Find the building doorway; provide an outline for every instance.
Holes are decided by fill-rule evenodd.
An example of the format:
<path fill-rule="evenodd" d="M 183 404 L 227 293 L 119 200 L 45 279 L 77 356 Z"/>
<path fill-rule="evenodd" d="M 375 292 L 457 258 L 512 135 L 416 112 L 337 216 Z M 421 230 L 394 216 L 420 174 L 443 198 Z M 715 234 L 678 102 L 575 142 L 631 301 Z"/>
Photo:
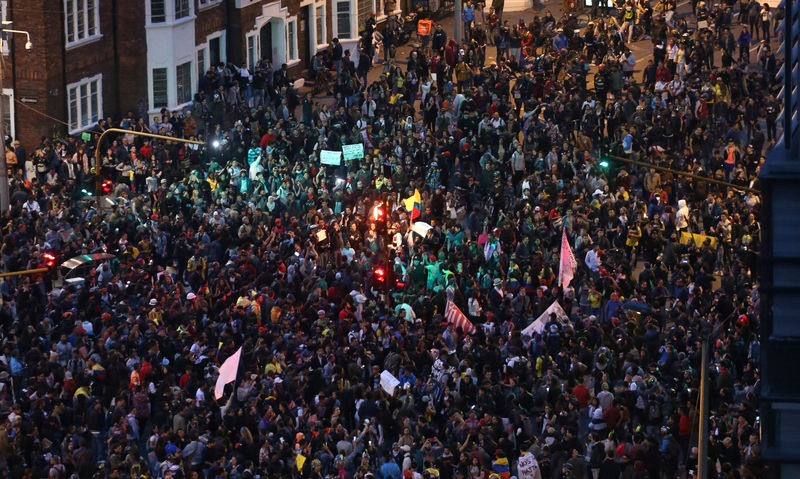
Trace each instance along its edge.
<path fill-rule="evenodd" d="M 221 47 L 220 36 L 215 38 L 210 39 L 209 44 L 209 58 L 211 66 L 215 66 L 220 63 L 221 55 Z"/>
<path fill-rule="evenodd" d="M 299 36 L 300 42 L 300 49 L 301 59 L 308 68 L 311 65 L 312 51 L 314 40 L 312 33 L 313 24 L 312 23 L 313 5 L 306 5 L 300 9 L 298 19 L 301 26 L 301 31 L 304 29 L 306 33 L 305 38 L 305 46 L 302 42 L 302 36 Z"/>
<path fill-rule="evenodd" d="M 274 68 L 272 36 L 272 22 L 267 22 L 261 29 L 259 34 L 260 40 L 260 46 L 261 58 L 269 61 L 271 66 Z"/>

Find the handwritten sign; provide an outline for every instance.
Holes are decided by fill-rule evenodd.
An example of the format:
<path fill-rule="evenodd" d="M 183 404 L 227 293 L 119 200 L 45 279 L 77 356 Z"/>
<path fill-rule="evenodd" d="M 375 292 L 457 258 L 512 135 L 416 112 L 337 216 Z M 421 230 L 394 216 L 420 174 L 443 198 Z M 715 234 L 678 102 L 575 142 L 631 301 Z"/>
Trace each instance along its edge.
<path fill-rule="evenodd" d="M 541 479 L 541 474 L 538 463 L 535 458 L 534 455 L 529 452 L 520 457 L 518 461 L 518 477 L 521 479 Z"/>
<path fill-rule="evenodd" d="M 400 383 L 400 381 L 388 371 L 384 370 L 380 375 L 380 387 L 390 395 L 393 396 L 396 388 Z"/>
<path fill-rule="evenodd" d="M 337 151 L 325 150 L 320 151 L 320 158 L 321 164 L 327 165 L 338 166 L 341 164 L 341 160 L 342 152 Z"/>
<path fill-rule="evenodd" d="M 345 160 L 359 159 L 364 158 L 364 147 L 362 142 L 357 144 L 342 145 L 342 152 Z"/>

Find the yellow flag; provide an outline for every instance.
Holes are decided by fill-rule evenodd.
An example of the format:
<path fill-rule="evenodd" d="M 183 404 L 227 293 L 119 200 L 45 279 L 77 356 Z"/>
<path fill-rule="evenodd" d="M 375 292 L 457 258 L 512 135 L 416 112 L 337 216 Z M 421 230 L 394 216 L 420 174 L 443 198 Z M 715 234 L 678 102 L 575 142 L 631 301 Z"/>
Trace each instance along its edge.
<path fill-rule="evenodd" d="M 298 471 L 301 471 L 306 460 L 306 457 L 299 453 L 296 459 L 296 464 Z"/>

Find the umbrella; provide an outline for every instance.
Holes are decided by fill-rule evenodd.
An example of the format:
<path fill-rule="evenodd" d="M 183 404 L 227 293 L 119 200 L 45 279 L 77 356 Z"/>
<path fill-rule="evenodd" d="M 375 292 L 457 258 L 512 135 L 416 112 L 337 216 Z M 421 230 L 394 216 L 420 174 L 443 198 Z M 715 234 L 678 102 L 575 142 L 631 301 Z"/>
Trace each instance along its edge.
<path fill-rule="evenodd" d="M 629 301 L 623 304 L 624 309 L 646 314 L 652 312 L 652 308 L 648 305 L 644 303 L 637 301 Z"/>

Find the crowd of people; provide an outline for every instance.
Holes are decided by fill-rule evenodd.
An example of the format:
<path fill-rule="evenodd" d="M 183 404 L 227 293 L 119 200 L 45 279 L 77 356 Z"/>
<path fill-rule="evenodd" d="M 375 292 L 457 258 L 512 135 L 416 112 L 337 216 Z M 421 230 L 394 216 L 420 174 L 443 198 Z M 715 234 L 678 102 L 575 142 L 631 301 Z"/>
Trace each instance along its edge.
<path fill-rule="evenodd" d="M 691 31 L 668 4 L 658 16 L 646 2 L 621 3 L 583 26 L 575 15 L 556 20 L 550 12 L 512 25 L 496 11 L 464 6 L 465 39 L 450 39 L 440 24 L 411 52 L 404 67 L 395 61 L 397 33 L 368 24 L 358 52 L 344 51 L 338 41 L 314 61 L 314 72 L 330 78 L 333 99 L 299 93 L 286 69 L 260 63 L 254 72 L 225 63 L 208 71 L 188 112 L 167 112 L 151 122 L 132 113 L 97 125 L 203 141 L 206 147 L 129 135 L 111 136 L 94 163 L 94 143 L 72 138 L 53 144 L 46 138 L 29 153 L 17 142 L 6 146 L 12 181 L 11 209 L 2 216 L 2 266 L 12 272 L 94 253 L 111 254 L 70 282 L 53 272 L 0 279 L 0 478 L 254 478 L 663 479 L 692 476 L 698 464 L 701 345 L 710 347 L 710 421 L 707 456 L 711 477 L 730 479 L 767 477 L 759 446 L 759 169 L 776 138 L 775 57 L 769 48 L 770 22 L 764 22 L 757 62 L 750 62 L 749 14 L 734 15 L 758 3 L 714 5 L 715 17 L 701 0 L 692 9 L 709 27 Z M 220 363 L 242 348 L 237 378 L 217 400 L 214 390 Z M 630 44 L 638 28 L 653 41 L 653 60 L 637 63 Z M 361 143 L 364 152 L 332 164 L 320 162 L 320 153 Z M 456 305 L 470 323 L 452 321 L 448 304 Z M 564 236 L 577 261 L 562 262 Z M 398 381 L 392 390 L 381 381 L 384 370 Z M 495 61 L 487 61 L 487 45 L 496 47 Z M 375 47 L 388 38 L 384 60 Z M 628 164 L 626 158 L 650 164 L 652 169 Z M 564 286 L 564 264 L 575 276 Z"/>

